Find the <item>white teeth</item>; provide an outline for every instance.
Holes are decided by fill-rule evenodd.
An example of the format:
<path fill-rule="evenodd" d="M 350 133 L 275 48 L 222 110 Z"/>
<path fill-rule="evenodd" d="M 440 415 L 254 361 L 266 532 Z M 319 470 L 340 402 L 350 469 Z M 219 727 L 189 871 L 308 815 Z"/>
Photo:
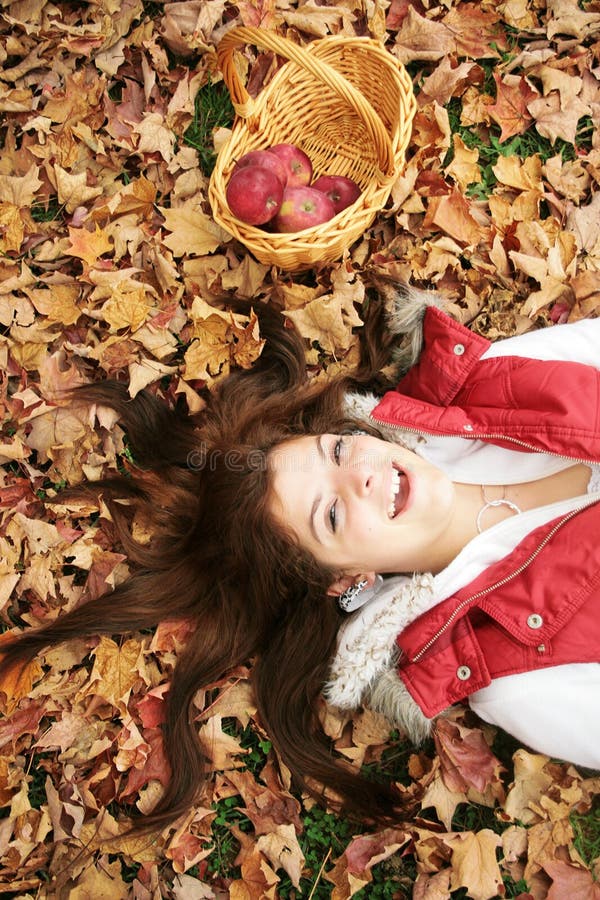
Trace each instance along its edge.
<path fill-rule="evenodd" d="M 388 516 L 390 519 L 394 517 L 395 511 L 395 500 L 400 488 L 400 483 L 401 479 L 400 472 L 394 468 L 392 469 L 391 490 L 391 497 L 388 509 Z"/>

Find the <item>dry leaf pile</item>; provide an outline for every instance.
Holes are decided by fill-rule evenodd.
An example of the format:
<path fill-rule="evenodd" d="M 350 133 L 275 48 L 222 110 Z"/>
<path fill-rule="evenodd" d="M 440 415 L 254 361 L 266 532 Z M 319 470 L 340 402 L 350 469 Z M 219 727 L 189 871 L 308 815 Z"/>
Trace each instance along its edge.
<path fill-rule="evenodd" d="M 263 347 L 255 318 L 230 314 L 222 295 L 277 303 L 307 338 L 307 364 L 323 379 L 354 365 L 368 269 L 442 289 L 460 319 L 493 339 L 536 327 L 597 315 L 600 293 L 600 0 L 503 0 L 491 2 L 380 0 L 195 0 L 160 4 L 137 0 L 54 3 L 43 0 L 4 0 L 0 17 L 0 358 L 3 422 L 0 440 L 0 608 L 5 625 L 46 621 L 117 583 L 128 571 L 105 510 L 61 505 L 57 489 L 113 469 L 123 454 L 123 438 L 110 413 L 62 403 L 61 393 L 75 385 L 112 376 L 129 381 L 131 396 L 146 387 L 197 412 L 204 391 L 235 366 L 250 367 Z M 218 685 L 219 697 L 199 719 L 200 735 L 217 773 L 205 804 L 154 841 L 124 836 L 119 810 L 152 808 L 168 776 L 160 736 L 167 676 L 187 635 L 181 623 L 166 621 L 152 634 L 76 641 L 48 652 L 0 692 L 0 885 L 20 897 L 255 900 L 282 896 L 353 897 L 473 898 L 600 899 L 600 859 L 584 859 L 574 844 L 574 816 L 596 815 L 600 779 L 519 748 L 501 762 L 490 748 L 495 734 L 461 711 L 438 726 L 434 745 L 422 752 L 406 751 L 406 788 L 420 801 L 421 816 L 396 828 L 346 837 L 323 850 L 321 870 L 304 856 L 305 816 L 310 806 L 293 795 L 255 715 L 245 668 Z M 407 167 L 374 224 L 340 261 L 297 276 L 258 263 L 213 222 L 207 200 L 208 172 L 188 138 L 198 118 L 197 92 L 220 83 L 214 46 L 232 23 L 275 29 L 300 43 L 332 33 L 378 37 L 408 67 L 419 94 Z M 341 721 L 329 710 L 326 726 L 339 752 L 358 765 L 380 763 L 389 748 L 389 726 L 369 712 Z M 213 826 L 224 801 L 239 811 L 230 828 L 237 869 L 223 875 Z M 278 60 L 249 48 L 239 59 L 254 94 L 273 75 Z M 246 738 L 252 727 L 264 752 L 259 769 L 249 766 L 256 744 Z M 463 826 L 452 825 L 455 811 L 463 811 Z"/>

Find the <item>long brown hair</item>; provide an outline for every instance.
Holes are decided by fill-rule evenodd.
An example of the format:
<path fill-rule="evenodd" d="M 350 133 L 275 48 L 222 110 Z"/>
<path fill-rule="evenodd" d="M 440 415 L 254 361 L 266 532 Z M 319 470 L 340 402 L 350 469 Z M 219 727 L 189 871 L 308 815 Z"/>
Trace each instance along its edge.
<path fill-rule="evenodd" d="M 320 566 L 268 513 L 269 469 L 265 463 L 272 448 L 295 435 L 342 431 L 354 425 L 343 415 L 343 396 L 349 386 L 366 385 L 387 360 L 393 339 L 381 328 L 381 308 L 373 301 L 364 333 L 362 362 L 354 379 L 339 379 L 316 389 L 307 380 L 302 341 L 269 306 L 257 310 L 266 347 L 252 370 L 234 372 L 214 391 L 206 410 L 196 417 L 184 416 L 146 392 L 131 400 L 124 385 L 106 381 L 78 389 L 76 399 L 114 407 L 128 436 L 136 464 L 131 473 L 72 489 L 77 496 L 104 497 L 133 573 L 114 590 L 2 645 L 2 670 L 34 657 L 48 646 L 77 636 L 124 633 L 156 625 L 161 619 L 183 617 L 195 625 L 174 670 L 168 698 L 164 740 L 172 776 L 161 800 L 144 822 L 144 827 L 161 827 L 186 811 L 197 799 L 206 767 L 193 722 L 193 699 L 200 687 L 212 684 L 233 667 L 255 657 L 253 679 L 260 716 L 297 786 L 319 796 L 325 786 L 334 790 L 344 808 L 363 817 L 382 818 L 401 807 L 400 797 L 390 786 L 368 783 L 335 759 L 319 725 L 319 700 L 342 615 L 325 590 L 337 573 Z M 137 543 L 130 529 L 133 510 L 152 521 L 153 536 L 148 544 Z"/>

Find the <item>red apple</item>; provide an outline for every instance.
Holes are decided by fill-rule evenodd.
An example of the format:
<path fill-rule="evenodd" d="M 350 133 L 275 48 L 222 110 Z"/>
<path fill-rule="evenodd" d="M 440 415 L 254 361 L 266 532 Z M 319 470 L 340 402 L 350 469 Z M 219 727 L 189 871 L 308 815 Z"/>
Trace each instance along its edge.
<path fill-rule="evenodd" d="M 323 175 L 316 179 L 311 186 L 315 189 L 322 191 L 332 200 L 336 214 L 349 206 L 357 200 L 361 193 L 361 190 L 357 183 L 348 177 L 339 175 Z"/>
<path fill-rule="evenodd" d="M 253 165 L 270 170 L 278 177 L 284 187 L 287 182 L 287 170 L 282 160 L 276 154 L 272 153 L 268 150 L 255 150 L 244 154 L 237 162 L 234 171 L 240 168 Z"/>
<path fill-rule="evenodd" d="M 323 223 L 333 217 L 334 213 L 333 203 L 326 194 L 311 187 L 305 186 L 288 187 L 284 189 L 283 200 L 280 208 L 273 222 L 275 230 L 284 233 L 300 231 Z"/>
<path fill-rule="evenodd" d="M 233 216 L 250 225 L 261 225 L 272 219 L 278 212 L 282 202 L 284 189 L 280 180 L 273 172 L 261 167 L 248 165 L 234 171 L 228 183 L 226 191 L 226 199 Z"/>
<path fill-rule="evenodd" d="M 270 147 L 268 152 L 275 153 L 284 164 L 287 176 L 287 186 L 294 186 L 308 185 L 312 177 L 312 164 L 307 154 L 294 144 L 282 143 Z"/>

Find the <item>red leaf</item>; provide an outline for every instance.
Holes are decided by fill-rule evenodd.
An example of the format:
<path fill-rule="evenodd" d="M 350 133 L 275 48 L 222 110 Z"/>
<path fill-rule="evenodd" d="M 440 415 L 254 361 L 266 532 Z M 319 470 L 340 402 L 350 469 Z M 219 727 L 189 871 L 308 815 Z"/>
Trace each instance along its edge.
<path fill-rule="evenodd" d="M 441 717 L 436 723 L 434 737 L 441 764 L 441 769 L 444 782 L 449 789 L 457 792 L 464 791 L 472 786 L 481 793 L 492 782 L 500 764 L 491 751 L 479 729 L 468 729 Z"/>

